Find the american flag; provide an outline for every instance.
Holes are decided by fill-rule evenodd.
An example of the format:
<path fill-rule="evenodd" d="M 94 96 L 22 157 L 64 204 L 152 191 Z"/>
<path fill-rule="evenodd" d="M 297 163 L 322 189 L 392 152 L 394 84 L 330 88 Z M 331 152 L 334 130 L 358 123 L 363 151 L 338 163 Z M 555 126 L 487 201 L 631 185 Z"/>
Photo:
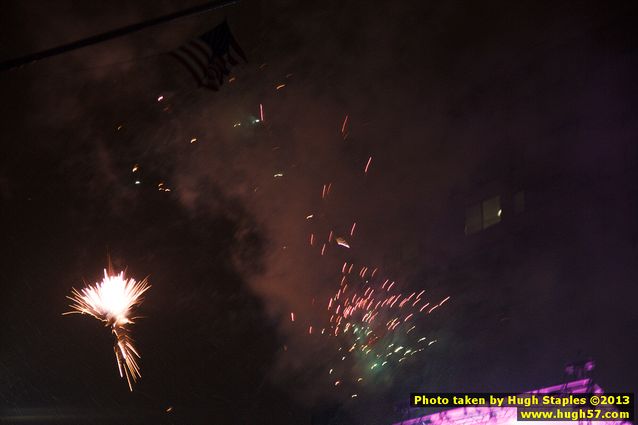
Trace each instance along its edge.
<path fill-rule="evenodd" d="M 214 90 L 218 90 L 222 84 L 225 76 L 229 75 L 231 67 L 238 64 L 240 60 L 247 61 L 244 53 L 234 38 L 226 21 L 224 21 L 212 30 L 190 41 L 171 53 L 192 75 L 199 85 Z"/>

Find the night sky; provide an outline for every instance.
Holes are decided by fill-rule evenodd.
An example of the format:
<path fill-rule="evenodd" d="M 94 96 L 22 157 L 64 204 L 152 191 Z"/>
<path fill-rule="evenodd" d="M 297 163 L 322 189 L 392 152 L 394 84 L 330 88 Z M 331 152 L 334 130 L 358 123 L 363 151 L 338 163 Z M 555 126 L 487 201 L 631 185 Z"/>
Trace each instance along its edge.
<path fill-rule="evenodd" d="M 239 4 L 162 25 L 0 74 L 2 148 L 0 161 L 0 423 L 159 423 L 388 424 L 401 419 L 410 392 L 524 391 L 562 383 L 565 363 L 590 358 L 596 360 L 595 379 L 608 392 L 635 391 L 638 374 L 636 333 L 638 288 L 637 69 L 636 7 L 629 2 L 320 1 L 242 0 Z M 451 297 L 433 313 L 413 321 L 419 328 L 396 341 L 426 340 L 425 351 L 373 373 L 363 357 L 341 360 L 346 339 L 321 336 L 319 330 L 329 325 L 328 300 L 339 290 L 343 262 L 378 270 L 377 281 L 393 280 L 405 295 L 423 290 L 432 306 Z M 197 1 L 115 1 L 107 3 L 14 1 L 4 4 L 0 27 L 0 62 L 198 4 Z M 131 393 L 117 371 L 109 329 L 88 316 L 67 315 L 70 290 L 99 281 L 110 258 L 115 268 L 138 280 L 148 276 L 150 283 L 132 332 L 140 352 L 142 377 Z M 235 67 L 218 92 L 199 87 L 167 52 L 220 23 L 225 17 L 249 61 Z M 504 221 L 476 235 L 464 236 L 465 207 L 508 189 L 525 191 L 525 212 L 515 220 L 503 203 Z M 350 248 L 335 244 L 343 236 Z"/>

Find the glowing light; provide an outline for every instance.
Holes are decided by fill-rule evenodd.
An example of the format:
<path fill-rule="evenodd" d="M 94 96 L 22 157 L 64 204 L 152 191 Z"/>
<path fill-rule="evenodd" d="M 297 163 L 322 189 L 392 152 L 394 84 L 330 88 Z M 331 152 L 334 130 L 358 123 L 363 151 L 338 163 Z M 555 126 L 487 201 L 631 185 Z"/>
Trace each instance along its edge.
<path fill-rule="evenodd" d="M 346 248 L 350 248 L 350 246 L 345 239 L 341 237 L 337 237 L 336 240 L 336 241 L 338 245 Z"/>
<path fill-rule="evenodd" d="M 285 84 L 281 84 L 276 86 L 276 90 L 279 90 L 285 87 L 287 85 Z"/>
<path fill-rule="evenodd" d="M 157 98 L 157 102 L 161 102 L 164 98 L 165 97 L 161 95 Z"/>
<path fill-rule="evenodd" d="M 116 339 L 114 349 L 118 368 L 121 377 L 126 377 L 130 389 L 132 392 L 132 381 L 136 382 L 141 375 L 137 360 L 141 357 L 133 345 L 133 341 L 130 335 L 129 326 L 134 324 L 133 309 L 142 302 L 142 296 L 150 287 L 146 278 L 138 283 L 133 279 L 125 279 L 123 271 L 118 274 L 108 273 L 105 268 L 103 282 L 96 283 L 79 291 L 73 288 L 68 298 L 73 302 L 70 306 L 72 310 L 62 314 L 87 314 L 109 325 Z"/>
<path fill-rule="evenodd" d="M 195 143 L 196 141 L 197 143 L 197 138 L 192 138 L 190 141 L 191 144 Z"/>

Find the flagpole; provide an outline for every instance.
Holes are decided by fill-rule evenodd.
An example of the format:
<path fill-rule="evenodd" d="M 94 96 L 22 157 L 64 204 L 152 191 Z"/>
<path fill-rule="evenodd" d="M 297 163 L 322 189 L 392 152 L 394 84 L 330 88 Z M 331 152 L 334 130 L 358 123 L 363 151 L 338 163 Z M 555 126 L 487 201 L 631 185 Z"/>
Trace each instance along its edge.
<path fill-rule="evenodd" d="M 0 63 L 0 72 L 9 70 L 33 63 L 39 60 L 51 57 L 116 38 L 136 32 L 149 27 L 161 24 L 185 17 L 202 13 L 215 9 L 221 8 L 239 2 L 239 0 L 216 0 L 176 12 L 134 24 L 126 26 L 69 43 L 13 59 Z"/>

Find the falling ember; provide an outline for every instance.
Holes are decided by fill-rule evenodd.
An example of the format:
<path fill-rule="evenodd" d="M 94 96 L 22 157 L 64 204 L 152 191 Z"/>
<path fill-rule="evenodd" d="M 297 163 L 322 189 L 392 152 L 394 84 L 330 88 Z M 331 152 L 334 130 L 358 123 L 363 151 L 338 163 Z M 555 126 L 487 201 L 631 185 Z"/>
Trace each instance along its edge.
<path fill-rule="evenodd" d="M 369 168 L 372 160 L 372 156 L 370 156 L 368 160 L 364 170 L 364 174 L 367 174 Z"/>
<path fill-rule="evenodd" d="M 341 131 L 342 135 L 345 134 L 346 130 L 346 128 L 348 121 L 348 115 L 346 115 L 343 122 Z"/>
<path fill-rule="evenodd" d="M 161 95 L 157 98 L 157 102 L 161 102 L 164 98 L 165 97 Z"/>
<path fill-rule="evenodd" d="M 279 90 L 285 87 L 287 85 L 285 84 L 280 84 L 276 86 L 276 90 Z"/>
<path fill-rule="evenodd" d="M 197 138 L 192 138 L 190 141 L 191 144 L 195 143 L 196 141 L 197 143 Z"/>
<path fill-rule="evenodd" d="M 355 221 L 352 225 L 350 232 L 350 236 L 353 236 L 354 234 L 354 233 L 356 226 L 357 223 Z"/>
<path fill-rule="evenodd" d="M 260 102 L 259 109 L 260 107 L 260 119 L 263 123 L 264 119 L 264 115 L 263 106 Z"/>
<path fill-rule="evenodd" d="M 132 172 L 137 172 L 139 169 L 139 164 L 135 164 L 132 169 Z"/>
<path fill-rule="evenodd" d="M 292 312 L 290 313 L 291 321 L 293 322 L 295 321 L 295 317 L 294 312 Z"/>
<path fill-rule="evenodd" d="M 337 237 L 336 240 L 336 241 L 338 245 L 346 248 L 350 248 L 350 246 L 345 239 L 341 237 Z"/>
<path fill-rule="evenodd" d="M 74 302 L 70 306 L 72 310 L 62 315 L 77 313 L 90 315 L 110 326 L 116 340 L 114 348 L 118 368 L 121 377 L 126 377 L 130 389 L 132 392 L 132 381 L 136 382 L 141 375 L 137 359 L 141 358 L 133 345 L 133 341 L 130 335 L 129 326 L 133 324 L 135 317 L 131 316 L 134 308 L 142 302 L 142 296 L 150 287 L 146 278 L 139 282 L 132 279 L 125 279 L 123 271 L 115 275 L 109 266 L 109 271 L 104 270 L 104 279 L 100 282 L 79 291 L 73 288 L 68 299 Z"/>

